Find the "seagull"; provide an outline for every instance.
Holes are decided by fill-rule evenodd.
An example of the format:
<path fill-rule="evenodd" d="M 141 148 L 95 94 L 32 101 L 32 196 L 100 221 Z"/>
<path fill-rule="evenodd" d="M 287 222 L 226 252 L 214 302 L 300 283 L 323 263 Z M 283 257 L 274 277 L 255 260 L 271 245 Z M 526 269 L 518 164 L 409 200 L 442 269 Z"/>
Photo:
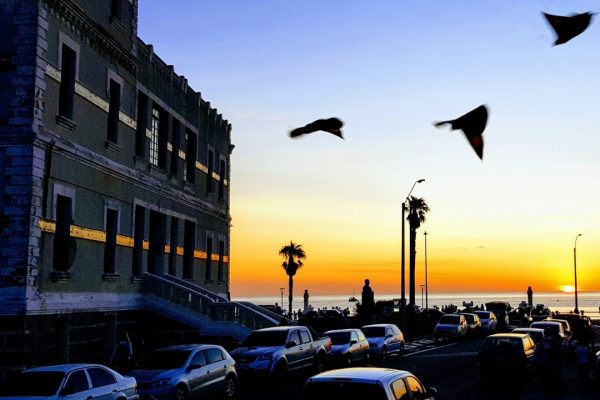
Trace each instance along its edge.
<path fill-rule="evenodd" d="M 488 111 L 486 105 L 480 105 L 480 106 L 460 117 L 456 119 L 438 122 L 434 122 L 434 126 L 439 127 L 446 124 L 451 124 L 451 130 L 462 130 L 474 150 L 481 160 L 483 159 L 483 148 L 484 144 L 482 134 L 486 127 L 488 116 Z"/>
<path fill-rule="evenodd" d="M 328 132 L 343 139 L 341 129 L 343 125 L 343 122 L 337 118 L 331 118 L 327 119 L 319 119 L 304 126 L 293 130 L 289 133 L 289 137 L 296 138 L 303 135 L 318 131 L 323 131 Z"/>
<path fill-rule="evenodd" d="M 592 17 L 595 13 L 587 12 L 579 14 L 574 14 L 570 16 L 558 16 L 549 14 L 542 12 L 548 22 L 556 33 L 557 37 L 554 45 L 559 45 L 565 43 L 584 32 L 588 27 L 591 22 Z"/>

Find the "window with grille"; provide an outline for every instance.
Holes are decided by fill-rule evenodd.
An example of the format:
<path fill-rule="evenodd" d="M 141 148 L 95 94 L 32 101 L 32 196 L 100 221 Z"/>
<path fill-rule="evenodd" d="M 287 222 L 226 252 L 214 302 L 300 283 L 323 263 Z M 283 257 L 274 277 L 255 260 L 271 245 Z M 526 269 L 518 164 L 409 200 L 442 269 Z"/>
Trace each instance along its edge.
<path fill-rule="evenodd" d="M 152 113 L 151 134 L 150 143 L 150 147 L 149 162 L 153 165 L 158 166 L 158 158 L 159 160 L 158 151 L 158 145 L 160 126 L 160 111 L 153 107 Z"/>

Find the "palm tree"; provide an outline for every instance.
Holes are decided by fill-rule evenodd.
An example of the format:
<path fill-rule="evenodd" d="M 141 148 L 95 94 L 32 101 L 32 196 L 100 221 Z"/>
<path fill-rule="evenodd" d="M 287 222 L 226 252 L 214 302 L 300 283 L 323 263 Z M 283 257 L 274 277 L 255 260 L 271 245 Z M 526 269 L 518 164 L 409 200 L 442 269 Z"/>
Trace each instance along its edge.
<path fill-rule="evenodd" d="M 417 234 L 416 232 L 420 225 L 425 222 L 426 218 L 425 216 L 430 210 L 428 205 L 424 199 L 411 196 L 409 200 L 409 213 L 407 217 L 410 227 L 409 252 L 410 256 L 409 263 L 409 285 L 410 289 L 409 296 L 409 305 L 415 305 L 415 275 L 416 253 L 416 238 Z"/>
<path fill-rule="evenodd" d="M 296 274 L 297 270 L 303 266 L 302 259 L 306 258 L 306 254 L 301 244 L 296 244 L 291 241 L 289 245 L 285 245 L 279 250 L 279 254 L 285 259 L 282 266 L 289 278 L 289 285 L 288 296 L 289 294 L 288 316 L 291 317 L 292 313 L 293 289 L 293 276 Z"/>

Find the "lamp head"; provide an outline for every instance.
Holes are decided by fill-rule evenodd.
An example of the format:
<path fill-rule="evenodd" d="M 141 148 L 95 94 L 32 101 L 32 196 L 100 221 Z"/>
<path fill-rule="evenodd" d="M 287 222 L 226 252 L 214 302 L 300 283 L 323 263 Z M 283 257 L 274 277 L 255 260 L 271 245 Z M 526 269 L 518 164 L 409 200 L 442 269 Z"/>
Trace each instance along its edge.
<path fill-rule="evenodd" d="M 421 183 L 425 181 L 425 179 L 421 179 L 417 180 L 417 183 Z"/>

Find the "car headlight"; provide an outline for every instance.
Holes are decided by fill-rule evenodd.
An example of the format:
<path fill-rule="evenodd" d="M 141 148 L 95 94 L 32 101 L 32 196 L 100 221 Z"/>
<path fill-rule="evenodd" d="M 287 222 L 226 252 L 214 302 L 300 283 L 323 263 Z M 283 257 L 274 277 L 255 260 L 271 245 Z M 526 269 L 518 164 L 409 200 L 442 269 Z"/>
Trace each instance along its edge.
<path fill-rule="evenodd" d="M 169 386 L 170 382 L 170 379 L 163 379 L 156 381 L 151 384 L 152 387 L 162 387 Z"/>
<path fill-rule="evenodd" d="M 271 354 L 262 354 L 264 355 L 260 355 L 257 359 L 259 361 L 271 361 L 273 359 L 273 355 Z"/>

